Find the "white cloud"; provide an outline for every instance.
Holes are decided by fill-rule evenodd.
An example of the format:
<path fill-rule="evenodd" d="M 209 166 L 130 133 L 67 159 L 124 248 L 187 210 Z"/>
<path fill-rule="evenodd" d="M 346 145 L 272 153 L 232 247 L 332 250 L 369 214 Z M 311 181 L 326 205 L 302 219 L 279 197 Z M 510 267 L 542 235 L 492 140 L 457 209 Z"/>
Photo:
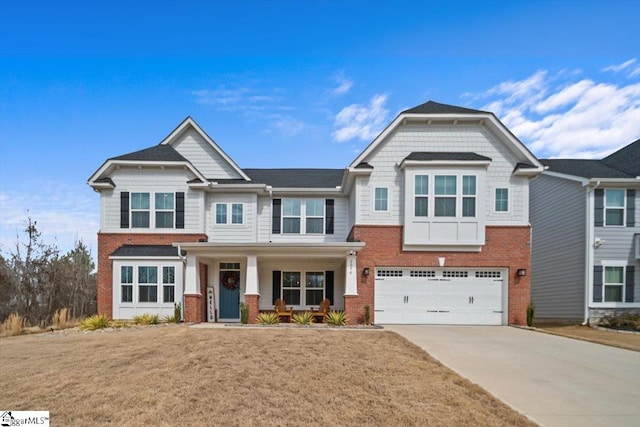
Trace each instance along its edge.
<path fill-rule="evenodd" d="M 463 96 L 477 100 L 482 100 L 486 103 L 481 109 L 494 112 L 508 128 L 540 158 L 551 157 L 600 158 L 640 137 L 640 82 L 600 82 L 592 78 L 580 78 L 578 73 L 567 73 L 563 71 L 557 73 L 541 70 L 520 81 L 511 80 L 499 84 L 480 94 L 467 94 Z M 630 67 L 635 60 L 614 67 L 619 70 Z"/>
<path fill-rule="evenodd" d="M 265 131 L 266 133 L 270 133 L 274 131 L 286 137 L 292 137 L 300 133 L 305 127 L 305 123 L 290 116 L 277 114 L 272 114 L 267 117 L 269 122 L 268 127 Z"/>
<path fill-rule="evenodd" d="M 195 98 L 195 103 L 210 105 L 214 106 L 221 110 L 231 111 L 246 110 L 258 110 L 268 108 L 276 109 L 274 105 L 266 105 L 276 103 L 282 99 L 278 90 L 274 89 L 270 90 L 260 91 L 247 87 L 228 88 L 223 86 L 216 89 L 201 89 L 190 92 Z"/>
<path fill-rule="evenodd" d="M 340 96 L 345 94 L 349 92 L 349 91 L 353 85 L 353 81 L 345 77 L 343 73 L 340 73 L 334 77 L 334 81 L 336 85 L 330 92 L 332 96 Z"/>
<path fill-rule="evenodd" d="M 632 65 L 636 62 L 635 58 L 624 62 L 624 63 L 613 65 L 608 66 L 602 69 L 606 72 L 608 71 L 612 71 L 613 73 L 617 73 L 627 68 Z"/>
<path fill-rule="evenodd" d="M 337 129 L 333 132 L 333 136 L 336 141 L 341 142 L 357 138 L 364 140 L 372 140 L 383 128 L 387 123 L 388 110 L 383 107 L 387 99 L 387 94 L 376 94 L 371 99 L 368 105 L 356 104 L 352 104 L 342 109 L 336 116 L 334 120 L 334 124 Z"/>

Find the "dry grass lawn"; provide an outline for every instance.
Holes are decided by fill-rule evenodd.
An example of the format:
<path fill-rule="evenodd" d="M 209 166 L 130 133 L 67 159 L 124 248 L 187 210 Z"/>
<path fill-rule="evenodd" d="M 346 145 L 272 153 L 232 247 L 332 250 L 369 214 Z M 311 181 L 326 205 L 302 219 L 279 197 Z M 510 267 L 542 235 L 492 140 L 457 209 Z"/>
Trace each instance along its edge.
<path fill-rule="evenodd" d="M 365 331 L 262 328 L 195 329 L 180 325 L 114 331 L 67 334 L 60 332 L 0 339 L 0 374 L 3 379 L 0 408 L 15 410 L 50 410 L 52 425 L 214 425 L 235 426 L 258 425 L 456 425 L 492 426 L 535 425 L 480 388 L 447 369 L 418 348 L 401 337 L 388 331 Z"/>
<path fill-rule="evenodd" d="M 593 328 L 588 326 L 576 325 L 540 325 L 539 328 L 551 333 L 571 338 L 578 339 L 636 351 L 640 351 L 640 334 L 636 334 L 624 333 Z"/>

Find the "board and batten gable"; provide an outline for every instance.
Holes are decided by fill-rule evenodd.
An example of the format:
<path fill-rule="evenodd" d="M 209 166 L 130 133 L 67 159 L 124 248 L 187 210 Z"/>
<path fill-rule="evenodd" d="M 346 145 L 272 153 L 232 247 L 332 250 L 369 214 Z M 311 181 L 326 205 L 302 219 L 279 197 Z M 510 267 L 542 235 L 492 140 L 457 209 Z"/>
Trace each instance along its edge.
<path fill-rule="evenodd" d="M 174 232 L 187 233 L 200 233 L 205 229 L 202 220 L 202 213 L 204 209 L 204 192 L 194 191 L 189 188 L 187 181 L 193 179 L 194 175 L 184 168 L 134 167 L 126 167 L 122 166 L 113 170 L 110 177 L 115 185 L 115 189 L 105 190 L 100 191 L 101 205 L 101 232 L 120 233 L 129 233 L 136 232 L 147 233 L 151 231 L 155 233 L 170 233 Z M 121 228 L 121 192 L 144 192 L 152 194 L 165 192 L 170 193 L 184 192 L 184 229 L 168 228 Z M 153 211 L 153 197 L 151 197 L 151 211 Z"/>
<path fill-rule="evenodd" d="M 227 160 L 223 158 L 219 152 L 197 131 L 193 127 L 188 127 L 175 140 L 170 143 L 172 147 L 193 164 L 195 168 L 207 178 L 212 179 L 238 179 L 242 178 L 234 168 Z"/>
<path fill-rule="evenodd" d="M 536 318 L 578 320 L 584 317 L 585 298 L 586 238 L 587 234 L 586 215 L 587 204 L 585 187 L 578 180 L 569 180 L 543 174 L 532 181 L 530 191 L 530 214 L 532 226 L 532 245 L 531 298 L 536 307 Z"/>

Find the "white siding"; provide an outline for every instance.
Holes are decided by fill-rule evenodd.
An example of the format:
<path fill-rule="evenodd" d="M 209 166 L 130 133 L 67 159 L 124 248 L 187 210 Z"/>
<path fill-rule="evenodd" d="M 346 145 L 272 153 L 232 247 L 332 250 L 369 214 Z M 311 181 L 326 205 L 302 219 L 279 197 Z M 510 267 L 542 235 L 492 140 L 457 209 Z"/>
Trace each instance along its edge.
<path fill-rule="evenodd" d="M 369 179 L 361 186 L 357 186 L 357 194 L 358 224 L 389 224 L 398 225 L 402 224 L 404 213 L 403 171 L 399 169 L 399 163 L 412 152 L 430 151 L 437 152 L 472 152 L 491 158 L 491 164 L 487 167 L 485 186 L 478 189 L 478 203 L 485 203 L 486 225 L 520 225 L 528 223 L 528 179 L 512 176 L 515 166 L 519 161 L 513 153 L 507 149 L 504 143 L 484 126 L 463 124 L 457 125 L 425 125 L 410 124 L 401 126 L 389 136 L 387 141 L 379 146 L 366 160 L 374 169 Z M 396 190 L 392 192 L 390 202 L 391 214 L 383 216 L 372 211 L 371 189 L 376 186 L 387 186 Z M 511 211 L 507 214 L 497 214 L 493 212 L 494 197 L 492 193 L 495 186 L 506 184 L 510 187 Z"/>
<path fill-rule="evenodd" d="M 204 196 L 202 192 L 191 191 L 186 182 L 194 177 L 190 172 L 180 169 L 143 168 L 124 167 L 114 170 L 110 176 L 116 186 L 115 190 L 101 191 L 102 204 L 103 208 L 101 222 L 103 232 L 124 232 L 129 233 L 133 232 L 176 233 L 199 233 L 205 229 L 201 219 L 200 199 Z M 185 192 L 185 229 L 120 229 L 120 192 L 148 192 L 152 194 L 156 192 Z M 151 207 L 153 211 L 153 198 L 151 198 Z"/>
<path fill-rule="evenodd" d="M 302 196 L 297 196 L 294 198 L 313 198 L 334 199 L 334 234 L 271 234 L 272 219 L 271 198 L 267 197 L 258 197 L 258 241 L 261 242 L 320 242 L 345 242 L 350 229 L 348 209 L 349 207 L 349 198 L 343 197 L 309 195 L 308 197 Z"/>
<path fill-rule="evenodd" d="M 257 199 L 257 195 L 253 194 L 242 194 L 238 195 L 230 194 L 209 194 L 207 198 L 205 213 L 206 231 L 210 242 L 256 242 Z M 231 209 L 230 204 L 235 203 L 241 203 L 243 206 L 243 224 L 215 224 L 215 218 L 216 213 L 215 208 L 216 203 L 224 203 L 228 204 L 228 216 L 231 217 Z"/>
<path fill-rule="evenodd" d="M 236 179 L 241 177 L 235 170 L 195 129 L 190 128 L 183 133 L 177 141 L 172 143 L 172 146 L 183 156 L 188 160 L 207 178 L 230 179 Z"/>

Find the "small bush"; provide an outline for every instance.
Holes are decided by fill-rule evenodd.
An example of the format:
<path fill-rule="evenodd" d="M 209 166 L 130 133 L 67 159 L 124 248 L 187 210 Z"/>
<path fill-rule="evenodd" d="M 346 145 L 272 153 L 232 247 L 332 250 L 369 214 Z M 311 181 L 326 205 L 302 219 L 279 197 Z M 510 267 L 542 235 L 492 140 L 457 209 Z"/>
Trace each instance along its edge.
<path fill-rule="evenodd" d="M 169 323 L 180 323 L 181 319 L 181 307 L 179 303 L 175 304 L 174 305 L 174 312 L 172 315 L 168 315 L 163 318 L 164 322 Z"/>
<path fill-rule="evenodd" d="M 279 324 L 279 316 L 274 312 L 266 312 L 262 313 L 259 313 L 257 317 L 256 318 L 257 323 L 263 325 L 270 325 Z"/>
<path fill-rule="evenodd" d="M 326 323 L 332 326 L 345 326 L 348 320 L 346 314 L 342 311 L 335 311 L 333 310 L 328 312 L 326 316 Z"/>
<path fill-rule="evenodd" d="M 366 325 L 370 325 L 370 306 L 368 305 L 364 305 L 364 324 Z"/>
<path fill-rule="evenodd" d="M 52 324 L 53 328 L 58 329 L 63 329 L 71 327 L 70 314 L 68 308 L 63 308 L 56 311 L 52 318 Z"/>
<path fill-rule="evenodd" d="M 153 325 L 158 324 L 160 323 L 158 314 L 148 314 L 144 313 L 146 314 L 137 315 L 133 317 L 133 320 L 134 324 L 139 325 Z"/>
<path fill-rule="evenodd" d="M 126 321 L 120 320 L 116 320 L 112 322 L 111 326 L 114 328 L 126 328 L 130 327 L 130 323 Z"/>
<path fill-rule="evenodd" d="M 0 333 L 5 336 L 11 336 L 18 335 L 22 334 L 25 324 L 24 319 L 16 313 L 13 313 L 8 316 L 0 326 Z"/>
<path fill-rule="evenodd" d="M 241 323 L 243 324 L 247 324 L 249 319 L 249 308 L 247 304 L 243 302 L 240 303 L 240 307 Z"/>
<path fill-rule="evenodd" d="M 94 330 L 106 328 L 110 326 L 110 322 L 107 316 L 103 314 L 104 315 L 96 315 L 91 316 L 82 320 L 79 327 L 83 330 Z"/>
<path fill-rule="evenodd" d="M 305 313 L 297 314 L 293 314 L 292 319 L 293 323 L 300 325 L 309 325 L 313 324 L 314 320 L 314 318 L 311 312 L 303 312 Z"/>
<path fill-rule="evenodd" d="M 533 327 L 534 323 L 535 308 L 535 304 L 532 302 L 530 302 L 527 307 L 526 316 L 527 314 L 527 326 L 529 327 Z"/>

